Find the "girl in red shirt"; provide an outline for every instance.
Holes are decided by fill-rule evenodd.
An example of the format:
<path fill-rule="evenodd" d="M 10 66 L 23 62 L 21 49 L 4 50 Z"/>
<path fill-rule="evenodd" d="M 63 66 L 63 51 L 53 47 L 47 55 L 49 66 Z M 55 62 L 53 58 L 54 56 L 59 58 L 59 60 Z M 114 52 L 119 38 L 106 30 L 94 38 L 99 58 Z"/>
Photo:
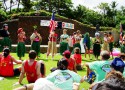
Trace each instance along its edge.
<path fill-rule="evenodd" d="M 19 75 L 20 73 L 20 69 L 18 68 L 14 69 L 13 61 L 14 62 L 18 64 L 21 64 L 23 62 L 21 61 L 16 60 L 10 55 L 10 51 L 9 48 L 4 48 L 3 52 L 3 56 L 1 53 L 0 58 L 0 75 L 5 77 L 9 77 Z"/>
<path fill-rule="evenodd" d="M 74 50 L 74 53 L 71 57 L 75 60 L 76 64 L 76 69 L 78 70 L 82 70 L 82 57 L 80 53 L 80 50 L 77 46 Z"/>
<path fill-rule="evenodd" d="M 64 59 L 65 58 L 68 62 L 68 69 L 73 71 L 76 72 L 77 72 L 76 67 L 76 63 L 74 59 L 72 58 L 70 58 L 70 56 L 71 54 L 69 50 L 67 50 L 63 52 Z"/>

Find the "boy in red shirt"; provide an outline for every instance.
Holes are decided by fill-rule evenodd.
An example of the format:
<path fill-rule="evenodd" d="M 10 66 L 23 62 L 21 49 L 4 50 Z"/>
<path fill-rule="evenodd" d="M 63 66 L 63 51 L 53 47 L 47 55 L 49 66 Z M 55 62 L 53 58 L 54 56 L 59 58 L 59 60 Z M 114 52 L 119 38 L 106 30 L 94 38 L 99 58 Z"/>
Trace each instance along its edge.
<path fill-rule="evenodd" d="M 46 76 L 45 75 L 45 67 L 44 63 L 42 63 L 44 66 L 42 71 L 41 68 L 41 62 L 36 61 L 35 59 L 37 55 L 35 51 L 34 50 L 30 50 L 29 55 L 29 60 L 25 60 L 22 65 L 22 69 L 19 80 L 20 85 L 22 81 L 25 74 L 26 72 L 26 76 L 29 83 L 34 83 L 38 78 Z M 40 72 L 43 71 L 44 71 L 44 73 Z"/>

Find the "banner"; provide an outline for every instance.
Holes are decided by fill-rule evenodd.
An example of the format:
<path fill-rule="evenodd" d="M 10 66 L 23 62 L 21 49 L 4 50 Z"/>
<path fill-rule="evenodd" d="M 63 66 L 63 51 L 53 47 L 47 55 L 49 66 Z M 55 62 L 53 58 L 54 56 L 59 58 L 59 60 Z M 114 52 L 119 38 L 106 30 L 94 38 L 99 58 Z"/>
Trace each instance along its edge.
<path fill-rule="evenodd" d="M 62 28 L 74 29 L 74 24 L 65 22 L 62 22 Z M 49 26 L 50 25 L 50 21 L 48 20 L 41 20 L 40 22 L 40 26 Z M 59 21 L 55 21 L 55 27 L 57 27 L 57 22 Z"/>
<path fill-rule="evenodd" d="M 74 29 L 74 24 L 65 22 L 62 22 L 62 28 Z"/>

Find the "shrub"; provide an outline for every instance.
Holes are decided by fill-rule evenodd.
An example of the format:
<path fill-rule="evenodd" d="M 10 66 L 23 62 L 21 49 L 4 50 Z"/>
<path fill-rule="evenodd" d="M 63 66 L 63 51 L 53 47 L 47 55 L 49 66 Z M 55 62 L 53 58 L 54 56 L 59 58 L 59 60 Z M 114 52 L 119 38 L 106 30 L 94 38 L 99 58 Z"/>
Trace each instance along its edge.
<path fill-rule="evenodd" d="M 7 15 L 6 14 L 3 10 L 0 9 L 0 22 L 5 21 L 7 19 Z"/>
<path fill-rule="evenodd" d="M 12 14 L 11 19 L 15 19 L 19 18 L 19 14 Z"/>

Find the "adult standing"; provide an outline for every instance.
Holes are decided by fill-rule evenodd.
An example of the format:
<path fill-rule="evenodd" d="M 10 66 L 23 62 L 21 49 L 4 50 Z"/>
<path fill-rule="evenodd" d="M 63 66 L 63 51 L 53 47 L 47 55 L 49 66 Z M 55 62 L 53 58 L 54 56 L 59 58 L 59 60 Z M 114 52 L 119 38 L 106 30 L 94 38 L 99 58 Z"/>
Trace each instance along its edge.
<path fill-rule="evenodd" d="M 83 43 L 85 50 L 85 59 L 86 57 L 87 52 L 89 55 L 89 60 L 90 58 L 90 37 L 88 32 L 87 32 L 84 37 L 83 42 Z"/>
<path fill-rule="evenodd" d="M 11 39 L 9 38 L 10 36 L 10 34 L 8 30 L 8 24 L 4 24 L 3 27 L 3 28 L 4 29 L 0 30 L 0 34 L 3 39 L 2 41 L 3 45 L 2 44 L 3 48 L 7 48 L 7 46 L 10 50 L 11 48 Z"/>
<path fill-rule="evenodd" d="M 102 50 L 110 51 L 109 50 L 109 40 L 107 32 L 105 32 L 104 35 L 103 41 Z"/>
<path fill-rule="evenodd" d="M 80 30 L 77 30 L 75 37 L 75 44 L 73 45 L 73 49 L 72 53 L 74 53 L 74 48 L 77 47 L 80 49 L 81 52 L 80 40 L 81 41 L 82 36 L 80 32 Z"/>
<path fill-rule="evenodd" d="M 22 28 L 19 28 L 17 32 L 18 34 L 18 43 L 17 48 L 16 52 L 17 50 L 17 55 L 19 58 L 19 60 L 22 60 L 22 58 L 20 58 L 25 56 L 25 45 L 24 41 L 26 38 L 25 33 Z"/>
<path fill-rule="evenodd" d="M 58 53 L 57 52 L 56 41 L 57 43 L 57 33 L 56 35 L 55 30 L 51 31 L 53 32 L 50 32 L 48 44 L 47 55 L 47 59 L 50 53 L 51 51 L 52 53 L 52 60 L 54 58 L 54 54 Z"/>
<path fill-rule="evenodd" d="M 113 59 L 113 52 L 112 54 L 113 48 L 113 46 L 114 38 L 111 32 L 109 32 L 109 37 L 108 35 L 109 39 L 109 50 L 112 56 Z"/>
<path fill-rule="evenodd" d="M 64 28 L 63 33 L 60 37 L 60 54 L 63 55 L 63 53 L 65 50 L 69 50 L 68 40 L 69 36 L 67 33 L 67 30 L 65 29 Z"/>
<path fill-rule="evenodd" d="M 97 61 L 99 56 L 100 55 L 101 47 L 101 42 L 100 35 L 97 31 L 95 34 L 95 38 L 93 46 L 93 53 L 96 59 Z"/>
<path fill-rule="evenodd" d="M 42 39 L 41 35 L 38 33 L 36 29 L 34 29 L 34 31 L 30 37 L 31 43 L 31 50 L 35 50 L 37 54 L 37 58 L 40 57 L 40 46 Z"/>

